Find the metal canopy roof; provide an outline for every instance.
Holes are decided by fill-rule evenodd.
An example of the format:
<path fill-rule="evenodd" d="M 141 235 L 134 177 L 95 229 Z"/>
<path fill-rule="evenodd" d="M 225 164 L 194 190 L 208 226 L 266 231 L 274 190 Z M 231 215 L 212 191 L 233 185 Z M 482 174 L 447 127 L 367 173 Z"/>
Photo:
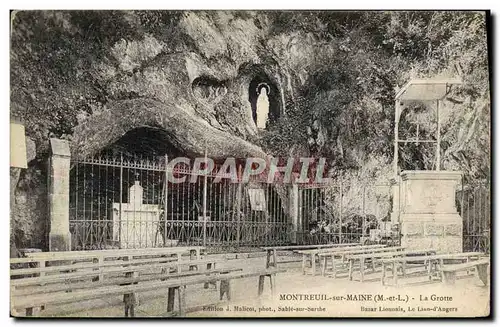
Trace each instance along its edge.
<path fill-rule="evenodd" d="M 463 83 L 460 79 L 438 79 L 434 80 L 424 79 L 412 79 L 396 93 L 396 100 L 403 101 L 426 101 L 439 100 L 443 99 L 445 95 L 449 92 L 449 86 Z"/>

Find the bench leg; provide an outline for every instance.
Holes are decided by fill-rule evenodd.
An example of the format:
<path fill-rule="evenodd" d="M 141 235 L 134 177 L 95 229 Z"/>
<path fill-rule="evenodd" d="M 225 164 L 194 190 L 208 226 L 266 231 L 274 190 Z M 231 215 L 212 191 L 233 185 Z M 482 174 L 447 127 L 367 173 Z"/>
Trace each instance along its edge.
<path fill-rule="evenodd" d="M 402 264 L 402 272 L 403 278 L 406 278 L 406 271 L 407 265 L 406 261 L 403 261 Z"/>
<path fill-rule="evenodd" d="M 260 277 L 259 275 L 258 291 L 258 296 L 261 296 L 263 292 L 264 286 L 264 277 L 266 276 L 262 275 Z"/>
<path fill-rule="evenodd" d="M 316 274 L 316 254 L 311 254 L 311 261 L 312 275 L 315 276 Z"/>
<path fill-rule="evenodd" d="M 275 249 L 273 252 L 273 266 L 276 267 L 277 267 L 277 252 Z"/>
<path fill-rule="evenodd" d="M 395 287 L 397 284 L 397 265 L 395 261 L 393 264 L 393 283 Z"/>
<path fill-rule="evenodd" d="M 434 261 L 433 270 L 434 268 L 433 272 L 433 276 L 435 276 L 437 278 L 440 273 L 439 267 L 440 263 L 436 260 Z"/>
<path fill-rule="evenodd" d="M 364 274 L 365 264 L 365 260 L 364 258 L 360 258 L 360 281 L 363 282 L 364 282 Z"/>
<path fill-rule="evenodd" d="M 271 274 L 270 276 L 269 274 L 270 281 L 270 283 L 271 293 L 274 300 L 275 294 L 275 289 L 276 285 L 275 278 L 275 274 Z"/>
<path fill-rule="evenodd" d="M 130 308 L 130 313 L 131 317 L 135 317 L 135 305 L 132 305 Z"/>
<path fill-rule="evenodd" d="M 337 277 L 337 273 L 336 264 L 335 258 L 332 254 L 331 258 L 332 266 L 332 272 L 333 278 L 336 278 Z"/>
<path fill-rule="evenodd" d="M 303 254 L 302 261 L 302 270 L 304 276 L 306 273 L 306 256 L 307 255 Z"/>
<path fill-rule="evenodd" d="M 488 266 L 487 264 L 477 265 L 477 272 L 480 279 L 487 287 L 488 284 Z"/>
<path fill-rule="evenodd" d="M 431 277 L 432 273 L 432 261 L 430 260 L 429 259 L 427 269 L 427 274 L 429 275 L 429 279 Z M 425 261 L 424 262 L 425 264 Z"/>
<path fill-rule="evenodd" d="M 175 296 L 175 288 L 168 288 L 167 303 L 167 312 L 172 312 L 174 308 Z"/>
<path fill-rule="evenodd" d="M 456 276 L 456 272 L 444 271 L 443 274 L 444 278 L 444 282 L 447 284 L 451 284 L 449 285 L 455 284 Z"/>
<path fill-rule="evenodd" d="M 386 271 L 386 265 L 383 261 L 382 266 L 382 274 L 381 281 L 382 285 L 385 285 Z"/>
<path fill-rule="evenodd" d="M 184 316 L 185 314 L 186 307 L 185 292 L 185 286 L 181 286 L 177 288 L 178 296 L 179 314 L 180 316 Z"/>
<path fill-rule="evenodd" d="M 130 313 L 130 317 L 135 317 L 135 308 L 134 310 L 135 306 L 134 305 L 128 306 L 130 305 L 125 304 L 125 317 L 129 317 L 129 313 Z"/>
<path fill-rule="evenodd" d="M 207 270 L 213 269 L 212 268 L 212 263 L 207 263 Z M 211 283 L 206 282 L 208 283 L 204 283 L 204 289 L 208 289 L 209 288 L 209 284 Z M 214 268 L 215 270 L 215 267 Z"/>
<path fill-rule="evenodd" d="M 353 261 L 355 260 L 350 259 L 349 262 L 349 279 L 351 282 L 353 278 L 352 274 L 353 276 Z"/>
<path fill-rule="evenodd" d="M 25 316 L 29 317 L 32 316 L 33 316 L 33 309 L 32 307 L 30 308 L 26 308 L 25 311 Z"/>
<path fill-rule="evenodd" d="M 127 293 L 129 294 L 124 294 L 123 300 L 124 304 L 124 311 L 125 317 L 129 317 L 129 312 L 131 317 L 135 317 L 135 313 L 136 297 L 135 293 Z"/>
<path fill-rule="evenodd" d="M 230 280 L 221 280 L 220 285 L 220 300 L 223 300 L 224 294 L 226 294 L 226 297 L 228 301 L 231 300 L 231 293 Z"/>
<path fill-rule="evenodd" d="M 434 264 L 432 260 L 427 260 L 429 261 L 424 260 L 424 266 L 426 270 L 428 275 L 428 279 L 431 280 L 432 280 L 432 268 L 433 264 Z M 430 266 L 427 266 L 428 265 Z"/>
<path fill-rule="evenodd" d="M 324 255 L 323 260 L 320 260 L 322 264 L 321 269 L 321 275 L 324 276 L 325 276 L 327 265 L 327 256 L 325 256 Z"/>
<path fill-rule="evenodd" d="M 270 268 L 270 264 L 271 250 L 267 250 L 266 265 L 266 269 Z"/>

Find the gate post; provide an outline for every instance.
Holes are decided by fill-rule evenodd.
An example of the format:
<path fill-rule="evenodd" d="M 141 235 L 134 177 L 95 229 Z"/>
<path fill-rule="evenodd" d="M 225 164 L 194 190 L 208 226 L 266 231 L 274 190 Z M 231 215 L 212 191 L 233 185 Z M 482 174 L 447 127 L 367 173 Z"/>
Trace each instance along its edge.
<path fill-rule="evenodd" d="M 289 187 L 289 216 L 290 214 L 292 228 L 291 233 L 291 243 L 297 243 L 297 234 L 299 231 L 299 223 L 298 219 L 299 215 L 299 193 L 298 184 L 292 183 Z"/>
<path fill-rule="evenodd" d="M 50 138 L 51 154 L 49 159 L 48 190 L 50 227 L 49 238 L 49 251 L 67 251 L 71 250 L 71 235 L 69 229 L 69 188 L 70 166 L 70 160 L 71 156 L 68 141 L 54 138 Z"/>

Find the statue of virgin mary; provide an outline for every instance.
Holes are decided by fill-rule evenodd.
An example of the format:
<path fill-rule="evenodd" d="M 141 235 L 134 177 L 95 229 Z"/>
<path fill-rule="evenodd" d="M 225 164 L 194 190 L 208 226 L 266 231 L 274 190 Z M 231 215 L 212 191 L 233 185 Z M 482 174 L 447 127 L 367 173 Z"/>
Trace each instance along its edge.
<path fill-rule="evenodd" d="M 268 117 L 269 111 L 269 101 L 267 91 L 268 93 L 268 87 L 264 86 L 260 88 L 260 93 L 257 100 L 256 108 L 257 120 L 256 118 L 257 127 L 260 129 L 265 129 L 267 124 Z M 259 86 L 257 89 L 259 89 L 260 85 Z"/>

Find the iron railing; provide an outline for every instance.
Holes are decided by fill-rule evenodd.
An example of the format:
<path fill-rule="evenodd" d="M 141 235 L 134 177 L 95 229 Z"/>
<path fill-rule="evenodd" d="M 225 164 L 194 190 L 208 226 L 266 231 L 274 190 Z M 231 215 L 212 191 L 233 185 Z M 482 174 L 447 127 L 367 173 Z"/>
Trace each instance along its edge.
<path fill-rule="evenodd" d="M 189 245 L 204 245 L 214 251 L 228 250 L 235 251 L 262 246 L 296 244 L 350 243 L 365 241 L 369 234 L 369 230 L 377 227 L 377 223 L 388 219 L 391 211 L 392 197 L 390 185 L 367 185 L 339 182 L 326 185 L 299 185 L 298 214 L 295 222 L 289 213 L 287 194 L 280 187 L 253 179 L 248 183 L 236 182 L 224 177 L 218 183 L 214 174 L 200 176 L 186 167 L 179 166 L 172 172 L 175 177 L 186 177 L 186 183 L 174 183 L 167 181 L 167 158 L 146 159 L 127 159 L 121 158 L 93 158 L 73 162 L 70 177 L 70 229 L 73 249 L 138 248 Z M 457 193 L 457 208 L 463 220 L 463 239 L 464 251 L 490 251 L 490 192 L 489 185 L 463 186 Z"/>
<path fill-rule="evenodd" d="M 457 208 L 463 220 L 463 247 L 464 251 L 477 251 L 489 253 L 490 250 L 491 238 L 490 232 L 491 228 L 491 209 L 490 184 L 480 184 L 478 185 L 465 185 L 456 193 Z"/>
<path fill-rule="evenodd" d="M 93 158 L 73 162 L 70 177 L 70 229 L 73 249 L 139 248 L 184 245 L 202 245 L 214 248 L 278 245 L 290 243 L 290 228 L 289 219 L 283 202 L 275 186 L 252 179 L 248 183 L 236 182 L 224 177 L 218 181 L 216 174 L 200 175 L 185 167 L 179 165 L 171 172 L 167 172 L 166 157 L 155 160 L 137 159 L 133 160 L 101 158 Z M 186 177 L 186 181 L 182 183 L 174 183 L 166 179 L 167 173 L 171 173 L 176 178 Z"/>

